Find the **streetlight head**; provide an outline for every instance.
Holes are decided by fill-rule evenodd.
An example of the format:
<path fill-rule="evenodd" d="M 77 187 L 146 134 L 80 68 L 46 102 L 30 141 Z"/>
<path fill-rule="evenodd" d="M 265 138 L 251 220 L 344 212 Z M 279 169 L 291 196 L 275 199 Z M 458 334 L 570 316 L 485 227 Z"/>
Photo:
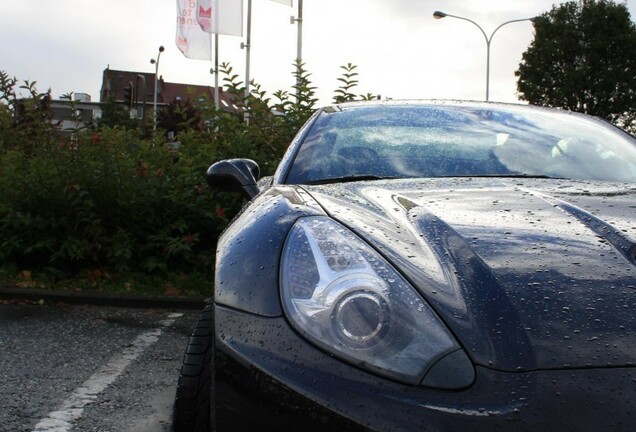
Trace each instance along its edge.
<path fill-rule="evenodd" d="M 163 52 L 164 50 L 164 46 L 160 46 L 159 48 L 159 52 Z"/>
<path fill-rule="evenodd" d="M 436 11 L 433 13 L 433 17 L 436 19 L 441 19 L 446 17 L 447 15 L 447 14 L 441 11 Z"/>
<path fill-rule="evenodd" d="M 156 62 L 154 58 L 152 58 L 151 60 L 150 58 L 150 63 L 153 64 L 157 63 Z"/>
<path fill-rule="evenodd" d="M 528 19 L 533 23 L 537 22 L 539 20 L 540 16 L 536 16 Z"/>

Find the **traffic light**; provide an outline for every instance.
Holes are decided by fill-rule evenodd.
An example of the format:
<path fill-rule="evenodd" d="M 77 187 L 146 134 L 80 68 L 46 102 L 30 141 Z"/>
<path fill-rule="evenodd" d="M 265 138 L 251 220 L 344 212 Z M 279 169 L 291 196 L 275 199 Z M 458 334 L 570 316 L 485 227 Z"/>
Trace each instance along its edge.
<path fill-rule="evenodd" d="M 133 108 L 135 103 L 134 90 L 134 86 L 132 82 L 129 82 L 127 86 L 125 87 L 124 88 L 124 105 L 131 109 Z"/>

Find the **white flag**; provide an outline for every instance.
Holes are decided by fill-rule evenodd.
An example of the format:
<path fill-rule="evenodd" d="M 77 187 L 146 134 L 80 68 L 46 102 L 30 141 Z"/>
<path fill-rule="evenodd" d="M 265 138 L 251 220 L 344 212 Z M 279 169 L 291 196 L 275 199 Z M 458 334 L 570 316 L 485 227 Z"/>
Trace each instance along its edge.
<path fill-rule="evenodd" d="M 197 9 L 196 16 L 199 24 L 202 30 L 208 33 L 222 34 L 239 36 L 243 36 L 243 0 L 197 0 Z"/>
<path fill-rule="evenodd" d="M 197 4 L 195 0 L 176 0 L 177 11 L 176 26 L 176 45 L 185 57 L 192 59 L 208 60 L 212 60 L 211 49 L 211 39 L 209 34 L 202 31 L 196 17 L 196 8 Z"/>
<path fill-rule="evenodd" d="M 271 0 L 273 1 L 285 4 L 291 7 L 292 7 L 292 0 Z"/>

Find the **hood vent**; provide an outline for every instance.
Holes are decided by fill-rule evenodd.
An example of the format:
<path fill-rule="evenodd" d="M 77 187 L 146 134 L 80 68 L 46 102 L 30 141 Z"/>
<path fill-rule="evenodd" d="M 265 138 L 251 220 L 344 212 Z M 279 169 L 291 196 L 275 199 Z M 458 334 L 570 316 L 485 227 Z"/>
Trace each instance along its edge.
<path fill-rule="evenodd" d="M 619 252 L 635 265 L 636 263 L 636 244 L 634 243 L 617 229 L 606 222 L 588 212 L 568 203 L 563 202 L 557 205 L 557 206 L 577 219 L 600 236 L 609 242 Z"/>

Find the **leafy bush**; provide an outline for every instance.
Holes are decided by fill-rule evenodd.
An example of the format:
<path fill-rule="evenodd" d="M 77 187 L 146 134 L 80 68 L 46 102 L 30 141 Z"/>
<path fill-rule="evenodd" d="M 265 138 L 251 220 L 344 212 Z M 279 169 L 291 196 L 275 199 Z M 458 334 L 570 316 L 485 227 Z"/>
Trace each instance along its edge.
<path fill-rule="evenodd" d="M 14 280 L 33 271 L 45 275 L 48 280 L 62 280 L 77 276 L 134 274 L 157 275 L 209 275 L 212 268 L 217 237 L 240 205 L 240 198 L 209 190 L 205 185 L 204 173 L 212 161 L 232 157 L 250 157 L 258 162 L 264 175 L 272 174 L 281 156 L 298 129 L 314 113 L 316 101 L 308 74 L 301 63 L 296 63 L 294 75 L 297 80 L 293 95 L 281 91 L 274 93 L 274 103 L 257 83 L 252 83 L 250 95 L 246 96 L 244 85 L 228 64 L 222 66 L 226 91 L 233 96 L 238 111 L 233 113 L 217 110 L 212 101 L 199 101 L 193 106 L 198 116 L 196 122 L 179 122 L 178 142 L 168 142 L 160 132 L 153 138 L 142 137 L 124 116 L 121 122 L 100 122 L 88 128 L 77 128 L 70 133 L 63 133 L 51 122 L 50 93 L 38 93 L 34 83 L 25 82 L 20 88 L 28 93 L 28 98 L 19 97 L 16 92 L 17 80 L 0 71 L 0 225 L 0 278 Z M 354 99 L 348 82 L 347 100 Z M 169 113 L 174 120 L 180 112 Z"/>

